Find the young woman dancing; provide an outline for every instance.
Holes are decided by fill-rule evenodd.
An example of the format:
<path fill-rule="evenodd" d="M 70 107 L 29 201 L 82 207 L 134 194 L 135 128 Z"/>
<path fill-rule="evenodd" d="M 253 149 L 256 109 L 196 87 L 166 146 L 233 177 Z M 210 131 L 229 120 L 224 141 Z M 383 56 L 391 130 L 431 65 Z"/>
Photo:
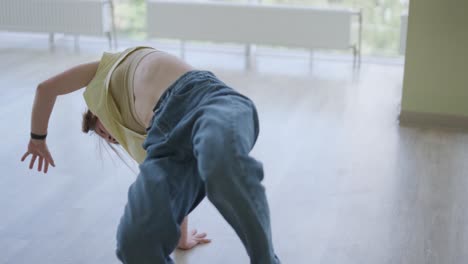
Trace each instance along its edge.
<path fill-rule="evenodd" d="M 83 114 L 83 132 L 93 131 L 110 143 L 122 146 L 139 165 L 139 175 L 129 188 L 127 202 L 117 230 L 117 245 L 116 254 L 119 260 L 127 264 L 162 264 L 173 263 L 170 255 L 176 247 L 189 249 L 199 244 L 209 242 L 205 234 L 187 233 L 187 216 L 206 196 L 234 229 L 245 247 L 252 264 L 276 264 L 281 263 L 274 252 L 270 224 L 270 215 L 264 187 L 261 183 L 263 176 L 262 164 L 248 155 L 256 141 L 259 131 L 259 123 L 256 108 L 251 100 L 225 84 L 209 71 L 199 70 L 174 56 L 150 47 L 138 46 L 116 53 L 104 53 L 100 61 L 78 65 L 39 84 L 37 88 L 32 113 L 30 142 L 22 160 L 31 155 L 30 170 L 38 158 L 38 170 L 47 172 L 49 165 L 56 166 L 46 144 L 48 122 L 57 96 L 66 94 L 86 87 L 83 96 L 89 109 Z"/>

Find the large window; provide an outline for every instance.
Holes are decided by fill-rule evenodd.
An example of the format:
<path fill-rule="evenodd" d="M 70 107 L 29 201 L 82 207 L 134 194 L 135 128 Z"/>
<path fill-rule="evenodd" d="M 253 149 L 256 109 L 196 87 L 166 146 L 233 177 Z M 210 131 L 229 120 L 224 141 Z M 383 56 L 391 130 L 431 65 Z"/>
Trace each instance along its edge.
<path fill-rule="evenodd" d="M 280 4 L 300 6 L 335 7 L 348 7 L 363 10 L 363 55 L 394 56 L 398 55 L 400 39 L 400 15 L 408 10 L 408 0 L 210 0 L 213 1 L 240 2 L 259 2 L 269 4 Z M 145 39 L 145 23 L 146 19 L 145 0 L 114 0 L 116 7 L 116 21 L 119 37 L 137 39 Z"/>
<path fill-rule="evenodd" d="M 115 7 L 115 21 L 117 33 L 119 38 L 128 38 L 140 40 L 146 38 L 146 24 L 146 5 L 145 0 L 113 0 Z"/>

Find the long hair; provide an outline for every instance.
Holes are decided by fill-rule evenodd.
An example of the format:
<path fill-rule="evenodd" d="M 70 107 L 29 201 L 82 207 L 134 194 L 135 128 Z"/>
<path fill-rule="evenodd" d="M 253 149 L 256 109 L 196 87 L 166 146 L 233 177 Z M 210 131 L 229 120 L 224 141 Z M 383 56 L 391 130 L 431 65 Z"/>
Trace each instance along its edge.
<path fill-rule="evenodd" d="M 86 109 L 84 113 L 83 112 L 82 125 L 82 132 L 87 133 L 93 132 L 96 134 L 95 129 L 96 131 L 96 124 L 98 120 L 98 117 L 93 114 L 89 109 Z M 120 145 L 118 144 L 112 144 L 105 140 L 101 137 L 99 135 L 98 139 L 99 137 L 101 144 L 104 140 L 105 141 L 107 145 L 119 158 L 130 170 L 136 174 L 138 173 L 132 169 L 130 165 L 126 162 L 122 156 L 122 154 L 113 146 L 116 145 Z M 101 157 L 102 155 L 102 149 L 101 151 Z"/>

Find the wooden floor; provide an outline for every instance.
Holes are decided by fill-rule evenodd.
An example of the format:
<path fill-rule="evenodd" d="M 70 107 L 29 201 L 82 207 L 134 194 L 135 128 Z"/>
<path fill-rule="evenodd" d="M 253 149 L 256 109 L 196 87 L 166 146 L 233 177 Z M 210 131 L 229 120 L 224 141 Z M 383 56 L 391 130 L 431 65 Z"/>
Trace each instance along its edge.
<path fill-rule="evenodd" d="M 261 120 L 261 134 L 252 155 L 264 163 L 266 177 L 265 181 L 272 214 L 273 237 L 277 253 L 285 264 L 424 264 L 468 264 L 468 136 L 460 132 L 399 127 L 397 122 L 404 70 L 401 64 L 386 64 L 364 63 L 359 73 L 353 73 L 350 61 L 318 58 L 310 69 L 307 55 L 272 55 L 266 52 L 258 57 L 256 67 L 245 71 L 243 54 L 187 50 L 187 61 L 197 67 L 210 70 L 231 86 L 250 96 L 257 104 Z M 81 91 L 58 98 L 50 121 L 48 143 L 56 164 L 46 175 L 28 169 L 28 164 L 19 161 L 27 146 L 30 129 L 30 116 L 35 87 L 40 81 L 73 65 L 99 58 L 101 52 L 107 49 L 106 42 L 82 42 L 80 54 L 73 52 L 73 40 L 59 39 L 55 53 L 48 53 L 47 36 L 17 36 L 1 33 L 0 38 L 0 109 L 2 148 L 0 155 L 0 264 L 47 264 L 118 263 L 114 253 L 116 228 L 126 200 L 127 189 L 136 176 L 103 146 L 101 156 L 98 138 L 80 133 L 81 115 L 85 108 Z M 187 252 L 175 252 L 174 258 L 178 264 L 233 264 L 248 263 L 248 258 L 239 240 L 210 203 L 206 199 L 191 215 L 190 226 L 209 233 L 212 243 Z M 176 47 L 162 46 L 158 48 L 177 54 Z"/>

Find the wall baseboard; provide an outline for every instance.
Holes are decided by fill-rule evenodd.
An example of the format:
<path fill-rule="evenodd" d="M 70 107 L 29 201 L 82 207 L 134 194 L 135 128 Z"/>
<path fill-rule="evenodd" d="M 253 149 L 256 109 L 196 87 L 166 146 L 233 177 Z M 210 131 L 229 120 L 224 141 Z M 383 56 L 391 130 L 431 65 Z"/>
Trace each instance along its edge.
<path fill-rule="evenodd" d="M 468 116 L 449 115 L 445 114 L 427 113 L 422 112 L 406 111 L 402 110 L 399 117 L 399 122 L 401 126 L 419 127 L 430 128 L 432 127 L 437 128 L 443 128 L 459 130 L 466 131 L 468 132 Z"/>

